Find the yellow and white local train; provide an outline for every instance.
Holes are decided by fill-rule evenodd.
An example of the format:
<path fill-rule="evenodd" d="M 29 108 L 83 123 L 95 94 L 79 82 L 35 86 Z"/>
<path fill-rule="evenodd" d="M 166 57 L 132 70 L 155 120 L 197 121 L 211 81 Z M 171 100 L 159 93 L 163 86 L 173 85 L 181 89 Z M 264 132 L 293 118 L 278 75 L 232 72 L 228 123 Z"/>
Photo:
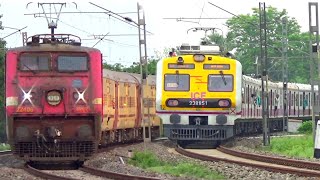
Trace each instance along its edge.
<path fill-rule="evenodd" d="M 210 45 L 199 45 L 195 46 L 183 45 L 179 49 L 180 55 L 167 57 L 159 61 L 157 65 L 156 111 L 157 115 L 162 119 L 163 125 L 164 135 L 172 140 L 177 140 L 180 145 L 193 141 L 211 143 L 215 143 L 233 136 L 234 130 L 233 126 L 236 119 L 240 117 L 242 99 L 241 95 L 242 79 L 242 66 L 240 62 L 231 58 L 222 56 L 218 46 Z"/>

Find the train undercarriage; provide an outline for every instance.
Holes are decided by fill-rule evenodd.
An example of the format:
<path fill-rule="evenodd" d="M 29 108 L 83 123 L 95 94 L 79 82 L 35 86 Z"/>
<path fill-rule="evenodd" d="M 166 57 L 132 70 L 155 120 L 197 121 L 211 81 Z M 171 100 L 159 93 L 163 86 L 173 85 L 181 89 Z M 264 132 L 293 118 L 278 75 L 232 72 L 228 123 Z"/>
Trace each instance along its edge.
<path fill-rule="evenodd" d="M 247 136 L 261 134 L 263 131 L 263 125 L 261 119 L 239 119 L 235 121 L 235 126 L 196 126 L 196 127 L 189 125 L 186 127 L 167 128 L 168 133 L 170 134 L 169 139 L 173 140 L 180 146 L 186 148 L 214 148 L 218 147 L 222 143 L 223 143 L 236 136 Z M 283 125 L 283 118 L 270 118 L 268 126 L 269 128 L 269 133 L 278 132 L 283 131 L 284 126 L 286 130 L 287 124 Z"/>

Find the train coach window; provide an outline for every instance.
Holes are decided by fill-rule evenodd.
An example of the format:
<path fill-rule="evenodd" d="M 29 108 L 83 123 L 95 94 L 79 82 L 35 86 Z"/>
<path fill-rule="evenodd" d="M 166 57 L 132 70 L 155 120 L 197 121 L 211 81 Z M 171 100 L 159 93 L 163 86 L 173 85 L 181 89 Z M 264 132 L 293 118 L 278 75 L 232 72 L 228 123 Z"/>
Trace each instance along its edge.
<path fill-rule="evenodd" d="M 222 75 L 218 74 L 216 75 L 209 75 L 208 85 L 208 89 L 209 91 L 218 92 L 229 92 L 233 91 L 233 76 L 231 75 Z"/>
<path fill-rule="evenodd" d="M 19 69 L 23 71 L 45 71 L 49 70 L 49 56 L 43 55 L 36 55 L 24 54 L 20 56 L 19 63 Z"/>
<path fill-rule="evenodd" d="M 58 71 L 87 71 L 88 69 L 88 61 L 87 56 L 58 56 Z"/>
<path fill-rule="evenodd" d="M 189 91 L 190 87 L 190 76 L 186 74 L 166 74 L 164 80 L 165 86 L 164 86 L 166 91 Z"/>

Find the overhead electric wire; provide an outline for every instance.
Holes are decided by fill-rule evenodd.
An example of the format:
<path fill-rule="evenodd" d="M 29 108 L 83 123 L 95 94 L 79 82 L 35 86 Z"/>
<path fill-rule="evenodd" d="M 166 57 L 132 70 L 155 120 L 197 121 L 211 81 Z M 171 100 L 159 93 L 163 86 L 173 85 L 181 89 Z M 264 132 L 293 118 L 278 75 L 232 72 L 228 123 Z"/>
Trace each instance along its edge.
<path fill-rule="evenodd" d="M 188 18 L 180 17 L 178 18 L 162 18 L 165 19 L 194 19 L 196 20 L 200 19 L 198 20 L 207 19 L 231 19 L 229 18 L 224 18 L 226 17 L 218 18 L 202 18 L 204 17 L 198 18 Z"/>
<path fill-rule="evenodd" d="M 125 17 L 111 11 L 107 9 L 95 4 L 91 2 L 88 2 L 91 4 L 104 10 L 108 12 L 108 15 L 113 17 L 119 20 L 132 26 L 140 29 L 142 30 L 144 30 L 140 28 L 136 22 L 132 21 L 135 24 L 130 24 L 132 23 L 128 22 L 128 17 Z M 151 33 L 149 34 L 154 34 L 151 32 L 146 30 L 146 32 Z M 117 16 L 119 17 L 116 17 Z"/>
<path fill-rule="evenodd" d="M 80 31 L 90 35 L 94 35 L 91 33 L 89 33 L 89 32 L 82 29 L 78 28 L 74 26 L 64 22 L 65 21 L 61 21 L 60 19 L 57 21 L 61 22 L 61 23 L 73 28 Z M 44 16 L 36 16 L 38 17 L 45 18 Z M 51 18 L 54 19 L 58 19 L 56 18 Z"/>
<path fill-rule="evenodd" d="M 8 29 L 19 30 L 18 28 L 9 27 L 5 26 L 1 26 L 4 28 Z"/>
<path fill-rule="evenodd" d="M 20 31 L 24 29 L 28 27 L 26 26 L 22 28 L 17 30 L 17 31 L 14 32 L 9 34 L 9 35 L 6 36 L 1 38 L 0 39 L 2 39 L 2 40 L 18 32 L 22 32 Z"/>
<path fill-rule="evenodd" d="M 62 23 L 77 30 L 81 31 L 92 36 L 94 36 L 94 34 L 90 33 L 89 32 L 82 29 L 76 27 L 72 25 L 66 23 L 60 20 L 58 20 Z M 128 44 L 127 44 L 119 42 L 109 39 L 104 39 L 103 37 L 103 40 L 107 40 L 114 44 L 118 44 L 124 46 L 137 47 L 139 46 Z M 138 36 L 138 34 L 125 34 L 123 35 L 132 36 Z M 121 36 L 121 34 L 117 34 L 111 35 L 107 34 L 107 36 Z M 97 40 L 95 39 L 80 39 L 82 40 L 86 40 L 84 41 L 89 40 L 87 41 L 93 40 Z M 39 17 L 45 18 L 44 16 L 36 16 Z M 57 18 L 52 18 L 55 19 Z M 95 46 L 97 43 L 94 45 Z M 104 34 L 103 36 L 105 36 Z M 99 39 L 101 39 L 100 37 Z"/>
<path fill-rule="evenodd" d="M 205 5 L 205 2 L 204 2 L 200 15 L 199 19 L 198 24 L 200 24 L 200 22 L 202 15 Z"/>
<path fill-rule="evenodd" d="M 78 14 L 76 13 L 81 14 L 107 14 L 107 12 L 103 12 L 89 11 L 80 11 L 76 12 L 61 12 L 61 14 Z M 36 16 L 34 15 L 49 14 L 56 14 L 54 13 L 28 13 L 23 15 L 32 15 Z M 133 14 L 138 12 L 119 12 L 121 13 L 116 13 L 119 14 Z"/>
<path fill-rule="evenodd" d="M 229 11 L 218 6 L 210 2 L 207 2 L 210 4 L 228 13 L 232 15 L 238 17 L 236 18 L 242 19 L 241 17 L 233 13 L 229 12 Z M 290 47 L 302 53 L 309 55 L 309 53 L 303 51 L 295 48 L 295 47 L 288 45 L 288 47 Z M 252 25 L 256 27 L 259 26 L 250 22 L 246 21 L 247 23 Z M 273 45 L 265 44 L 268 46 L 272 48 L 278 48 L 273 46 L 271 46 Z"/>
<path fill-rule="evenodd" d="M 78 30 L 85 33 L 92 35 L 92 33 L 89 33 L 89 32 L 82 29 L 76 27 L 72 25 L 66 23 L 60 20 L 57 20 L 60 22 L 68 26 Z"/>
<path fill-rule="evenodd" d="M 109 33 L 105 34 L 102 38 L 100 38 L 98 42 L 97 42 L 91 47 L 94 47 L 107 36 Z"/>

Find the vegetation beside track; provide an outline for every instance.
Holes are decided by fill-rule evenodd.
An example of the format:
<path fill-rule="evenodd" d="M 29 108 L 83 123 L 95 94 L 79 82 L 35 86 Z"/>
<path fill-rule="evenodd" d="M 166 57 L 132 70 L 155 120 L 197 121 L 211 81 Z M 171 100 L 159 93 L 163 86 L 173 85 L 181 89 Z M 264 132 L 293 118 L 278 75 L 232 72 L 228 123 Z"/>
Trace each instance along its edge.
<path fill-rule="evenodd" d="M 312 134 L 307 134 L 302 136 L 288 137 L 284 137 L 272 138 L 269 147 L 263 147 L 262 149 L 266 151 L 270 151 L 270 152 L 284 155 L 292 157 L 294 157 L 313 158 L 314 149 L 313 140 Z"/>
<path fill-rule="evenodd" d="M 262 149 L 266 151 L 270 151 L 270 152 L 284 155 L 292 157 L 313 158 L 314 154 L 314 144 L 312 134 L 312 123 L 311 121 L 307 121 L 302 124 L 298 130 L 299 132 L 303 134 L 303 136 L 286 137 L 282 137 L 272 138 L 269 147 L 263 147 Z"/>
<path fill-rule="evenodd" d="M 165 162 L 156 157 L 156 155 L 150 152 L 135 152 L 133 157 L 129 160 L 129 163 L 135 166 L 137 166 L 148 170 L 165 174 L 168 174 L 180 177 L 191 177 L 205 179 L 225 179 L 224 176 L 215 171 L 211 170 L 207 167 L 202 166 L 195 163 L 187 162 Z"/>
<path fill-rule="evenodd" d="M 8 144 L 0 143 L 0 151 L 9 150 L 10 150 L 10 146 Z"/>

